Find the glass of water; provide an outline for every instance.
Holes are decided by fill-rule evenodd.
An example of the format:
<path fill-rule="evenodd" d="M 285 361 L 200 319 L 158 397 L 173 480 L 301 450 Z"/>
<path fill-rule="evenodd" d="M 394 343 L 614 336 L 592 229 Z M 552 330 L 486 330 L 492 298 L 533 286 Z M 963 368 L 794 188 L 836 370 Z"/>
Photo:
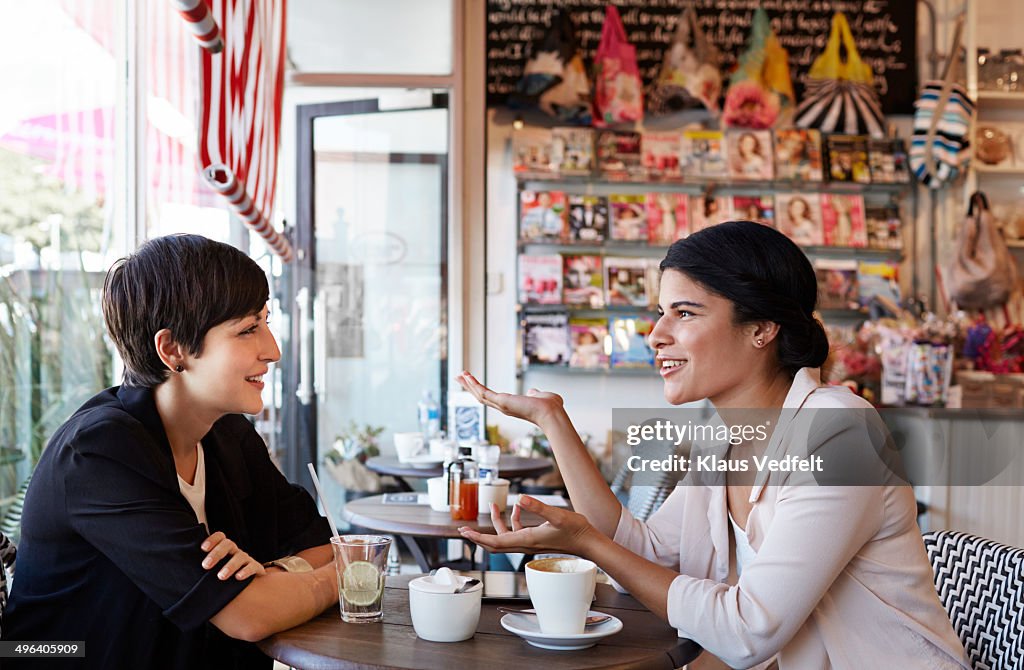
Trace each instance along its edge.
<path fill-rule="evenodd" d="M 382 603 L 388 556 L 392 540 L 388 536 L 365 535 L 344 535 L 331 538 L 338 580 L 341 620 L 350 623 L 369 623 L 382 621 Z"/>

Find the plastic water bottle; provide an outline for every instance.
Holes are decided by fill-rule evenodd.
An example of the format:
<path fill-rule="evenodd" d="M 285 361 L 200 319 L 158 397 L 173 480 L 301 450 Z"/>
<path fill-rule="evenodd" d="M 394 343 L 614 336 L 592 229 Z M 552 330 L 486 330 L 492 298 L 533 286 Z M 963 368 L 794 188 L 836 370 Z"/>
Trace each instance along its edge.
<path fill-rule="evenodd" d="M 440 435 L 440 406 L 434 399 L 431 391 L 425 390 L 418 405 L 419 426 L 426 442 Z"/>
<path fill-rule="evenodd" d="M 483 443 L 476 447 L 477 460 L 479 463 L 479 479 L 483 482 L 490 482 L 499 478 L 499 469 L 500 447 L 497 445 L 490 445 Z"/>

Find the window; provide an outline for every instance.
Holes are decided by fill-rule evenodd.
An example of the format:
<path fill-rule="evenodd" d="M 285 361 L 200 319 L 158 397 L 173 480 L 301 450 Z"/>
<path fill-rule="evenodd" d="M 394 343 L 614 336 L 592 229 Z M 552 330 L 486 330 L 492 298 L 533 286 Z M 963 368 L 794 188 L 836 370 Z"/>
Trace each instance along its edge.
<path fill-rule="evenodd" d="M 53 430 L 85 400 L 112 382 L 112 356 L 104 338 L 99 296 L 104 272 L 124 248 L 124 213 L 117 194 L 124 191 L 117 156 L 124 156 L 124 116 L 119 95 L 122 85 L 124 33 L 116 18 L 123 13 L 122 0 L 37 0 L 29 3 L 4 0 L 0 4 L 5 20 L 0 23 L 0 87 L 5 102 L 0 108 L 0 516 L 4 513 L 27 478 Z"/>

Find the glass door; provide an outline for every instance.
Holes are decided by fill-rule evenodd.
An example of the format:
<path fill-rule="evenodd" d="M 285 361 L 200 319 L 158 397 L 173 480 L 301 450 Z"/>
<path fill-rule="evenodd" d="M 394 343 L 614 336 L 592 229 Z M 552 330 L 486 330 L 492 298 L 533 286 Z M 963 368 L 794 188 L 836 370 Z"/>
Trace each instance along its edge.
<path fill-rule="evenodd" d="M 298 106 L 296 261 L 282 285 L 282 305 L 290 314 L 290 344 L 286 347 L 283 431 L 287 448 L 283 466 L 290 480 L 309 483 L 306 463 L 315 462 L 333 513 L 343 504 L 345 488 L 322 464 L 338 437 L 368 425 L 384 429 L 377 439 L 384 454 L 393 453 L 393 433 L 418 430 L 417 404 L 426 390 L 442 405 L 447 393 L 447 267 L 449 115 L 447 94 L 428 90 L 381 90 L 375 99 Z"/>

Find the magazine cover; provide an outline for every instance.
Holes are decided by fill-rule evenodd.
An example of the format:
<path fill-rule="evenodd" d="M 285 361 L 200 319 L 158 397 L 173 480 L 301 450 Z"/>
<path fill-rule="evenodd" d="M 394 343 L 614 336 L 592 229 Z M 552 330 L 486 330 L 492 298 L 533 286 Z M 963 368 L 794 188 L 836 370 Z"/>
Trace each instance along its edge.
<path fill-rule="evenodd" d="M 910 177 L 906 148 L 902 139 L 896 138 L 871 138 L 868 143 L 869 160 L 871 175 L 871 182 L 876 183 L 909 183 Z"/>
<path fill-rule="evenodd" d="M 855 259 L 819 259 L 814 260 L 814 265 L 819 291 L 818 309 L 849 309 L 858 307 L 857 263 Z"/>
<path fill-rule="evenodd" d="M 689 208 L 690 218 L 690 235 L 711 226 L 730 220 L 733 216 L 731 209 L 731 200 L 727 197 L 717 197 L 707 198 L 703 196 L 690 196 Z"/>
<path fill-rule="evenodd" d="M 683 175 L 688 176 L 702 178 L 726 177 L 728 173 L 726 160 L 725 139 L 723 132 L 715 130 L 683 130 L 682 141 L 680 152 Z"/>
<path fill-rule="evenodd" d="M 776 228 L 792 239 L 795 243 L 801 246 L 818 246 L 823 244 L 824 239 L 821 218 L 821 210 L 820 195 L 815 193 L 780 193 L 775 196 L 776 212 Z"/>
<path fill-rule="evenodd" d="M 652 245 L 668 245 L 677 240 L 686 237 L 689 229 L 688 198 L 687 194 L 658 192 L 647 194 L 646 201 L 648 232 L 648 242 Z"/>
<path fill-rule="evenodd" d="M 531 255 L 521 254 L 519 258 L 519 276 L 518 284 L 519 302 L 525 304 L 560 304 L 562 299 L 562 259 L 560 255 Z"/>
<path fill-rule="evenodd" d="M 859 261 L 857 276 L 860 305 L 869 306 L 876 297 L 886 298 L 898 305 L 901 299 L 901 293 L 898 281 L 898 263 L 887 261 Z"/>
<path fill-rule="evenodd" d="M 522 321 L 523 331 L 524 365 L 554 365 L 563 366 L 567 365 L 570 357 L 568 315 L 564 312 L 537 312 L 525 314 Z"/>
<path fill-rule="evenodd" d="M 867 138 L 863 136 L 839 135 L 827 135 L 826 140 L 827 152 L 830 180 L 837 181 L 870 183 L 871 179 L 867 153 Z"/>
<path fill-rule="evenodd" d="M 594 131 L 588 128 L 568 127 L 560 127 L 552 129 L 553 155 L 556 169 L 561 175 L 590 175 L 594 168 Z"/>
<path fill-rule="evenodd" d="M 680 160 L 681 140 L 681 134 L 677 131 L 674 132 L 646 132 L 642 134 L 641 142 L 642 156 L 642 164 L 646 171 L 649 178 L 658 179 L 679 179 L 682 175 Z"/>
<path fill-rule="evenodd" d="M 648 277 L 648 259 L 635 257 L 605 257 L 605 276 L 606 304 L 610 306 L 645 306 L 649 305 Z"/>
<path fill-rule="evenodd" d="M 734 179 L 743 180 L 771 180 L 774 174 L 773 165 L 772 135 L 770 130 L 759 130 L 740 129 L 728 131 L 726 135 L 726 145 L 729 157 L 728 166 L 729 176 Z"/>
<path fill-rule="evenodd" d="M 563 302 L 568 305 L 586 306 L 592 308 L 600 308 L 604 306 L 603 274 L 602 269 L 602 257 L 594 255 L 563 255 Z"/>
<path fill-rule="evenodd" d="M 520 240 L 524 242 L 559 242 L 563 240 L 565 234 L 566 204 L 566 194 L 559 191 L 522 191 L 520 195 Z"/>
<path fill-rule="evenodd" d="M 657 307 L 660 290 L 661 273 L 660 264 L 660 259 L 654 258 L 647 258 L 647 264 L 646 283 L 648 302 L 648 307 Z"/>
<path fill-rule="evenodd" d="M 558 167 L 554 163 L 552 130 L 536 127 L 526 127 L 519 130 L 514 131 L 512 135 L 513 169 L 516 174 L 544 176 L 554 174 Z"/>
<path fill-rule="evenodd" d="M 645 196 L 638 194 L 614 194 L 609 196 L 612 232 L 611 239 L 621 241 L 647 241 L 648 237 L 647 214 L 646 209 Z"/>
<path fill-rule="evenodd" d="M 775 218 L 774 201 L 773 196 L 733 196 L 732 201 L 732 216 L 737 219 L 741 219 L 753 221 L 774 227 Z"/>
<path fill-rule="evenodd" d="M 902 234 L 902 223 L 898 206 L 866 208 L 865 213 L 867 237 L 867 243 L 870 248 L 883 249 L 902 249 L 903 245 Z"/>
<path fill-rule="evenodd" d="M 618 179 L 641 178 L 645 175 L 641 159 L 641 133 L 633 132 L 601 131 L 597 135 L 597 163 L 602 176 L 609 179 Z"/>
<path fill-rule="evenodd" d="M 612 340 L 612 347 L 610 357 L 611 368 L 653 368 L 655 352 L 648 346 L 648 338 L 654 326 L 653 318 L 641 315 L 613 316 L 610 321 L 610 333 Z"/>
<path fill-rule="evenodd" d="M 776 178 L 782 180 L 823 181 L 823 167 L 820 131 L 813 129 L 782 129 L 776 131 L 774 143 Z"/>
<path fill-rule="evenodd" d="M 591 369 L 608 367 L 610 343 L 608 335 L 608 325 L 605 319 L 593 319 L 571 318 L 569 322 L 571 344 L 570 367 Z"/>
<path fill-rule="evenodd" d="M 571 243 L 583 242 L 590 243 L 602 243 L 607 239 L 609 230 L 609 210 L 607 197 L 601 196 L 579 195 L 569 195 L 568 200 L 568 219 L 567 240 Z"/>
<path fill-rule="evenodd" d="M 824 244 L 828 246 L 853 247 L 867 247 L 867 238 L 863 196 L 850 194 L 821 194 L 823 238 Z"/>

